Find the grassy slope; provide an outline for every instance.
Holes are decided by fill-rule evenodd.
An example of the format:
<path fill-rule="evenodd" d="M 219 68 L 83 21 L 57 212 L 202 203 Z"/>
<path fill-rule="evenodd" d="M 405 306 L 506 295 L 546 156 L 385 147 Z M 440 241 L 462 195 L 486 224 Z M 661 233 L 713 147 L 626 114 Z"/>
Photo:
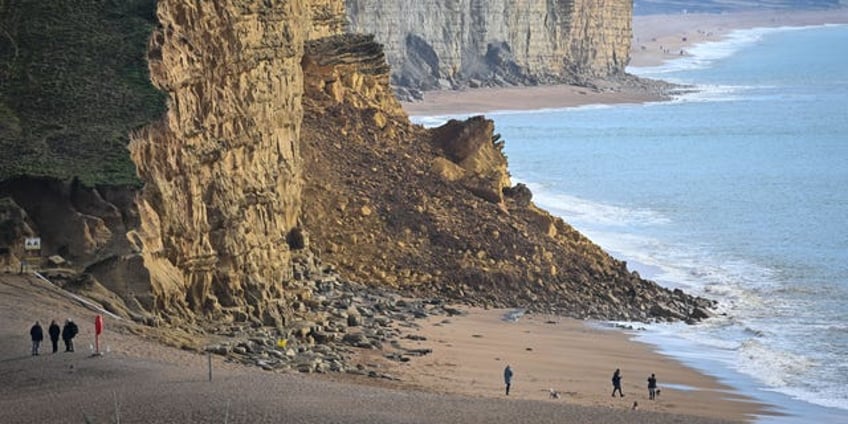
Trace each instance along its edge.
<path fill-rule="evenodd" d="M 155 25 L 155 0 L 0 0 L 0 152 L 0 181 L 23 175 L 67 179 L 77 177 L 86 185 L 105 184 L 137 184 L 136 171 L 126 148 L 129 131 L 156 119 L 164 112 L 165 96 L 154 88 L 149 81 L 145 56 L 148 38 Z"/>

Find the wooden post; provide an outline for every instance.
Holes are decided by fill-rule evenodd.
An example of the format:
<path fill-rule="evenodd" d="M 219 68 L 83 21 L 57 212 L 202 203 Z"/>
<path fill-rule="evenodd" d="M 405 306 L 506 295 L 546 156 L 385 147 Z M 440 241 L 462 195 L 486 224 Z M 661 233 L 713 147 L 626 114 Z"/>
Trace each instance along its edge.
<path fill-rule="evenodd" d="M 212 381 L 212 366 L 211 353 L 207 352 L 208 372 L 208 377 L 209 381 Z"/>

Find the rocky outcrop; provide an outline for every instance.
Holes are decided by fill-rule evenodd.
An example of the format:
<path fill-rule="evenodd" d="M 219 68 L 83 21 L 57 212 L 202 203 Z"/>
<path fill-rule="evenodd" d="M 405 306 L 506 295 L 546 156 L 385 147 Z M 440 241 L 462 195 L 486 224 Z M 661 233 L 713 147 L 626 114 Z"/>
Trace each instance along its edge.
<path fill-rule="evenodd" d="M 559 83 L 579 83 L 588 79 L 623 73 L 628 60 L 631 32 L 632 2 L 628 0 L 532 0 L 528 1 L 506 0 L 484 1 L 476 0 L 440 0 L 425 2 L 410 0 L 387 1 L 365 0 L 346 0 L 350 32 L 374 33 L 378 41 L 384 44 L 389 62 L 393 69 L 392 82 L 396 85 L 415 90 L 425 90 L 485 85 Z"/>
<path fill-rule="evenodd" d="M 305 102 L 330 100 L 328 104 L 339 104 L 346 103 L 361 109 L 368 109 L 376 111 L 372 121 L 375 126 L 381 128 L 385 126 L 386 114 L 399 116 L 404 114 L 400 105 L 389 87 L 389 70 L 382 47 L 374 39 L 373 35 L 339 34 L 310 41 L 306 43 L 304 56 L 302 62 L 303 73 L 307 76 L 304 83 L 307 94 Z"/>
<path fill-rule="evenodd" d="M 511 186 L 505 157 L 502 152 L 503 142 L 494 137 L 494 122 L 478 115 L 464 122 L 452 120 L 433 131 L 432 142 L 441 149 L 443 155 L 433 159 L 433 169 L 445 179 L 452 182 L 457 181 L 472 193 L 481 198 L 500 205 L 504 202 L 504 190 Z"/>

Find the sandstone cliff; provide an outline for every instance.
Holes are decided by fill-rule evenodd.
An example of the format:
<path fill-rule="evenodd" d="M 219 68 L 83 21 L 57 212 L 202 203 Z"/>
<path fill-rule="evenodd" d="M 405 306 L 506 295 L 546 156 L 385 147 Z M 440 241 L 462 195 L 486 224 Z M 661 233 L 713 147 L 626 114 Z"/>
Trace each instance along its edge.
<path fill-rule="evenodd" d="M 188 2 L 172 0 L 158 2 L 158 17 L 161 27 L 152 37 L 149 56 L 152 82 L 169 95 L 169 109 L 164 120 L 134 133 L 130 149 L 145 187 L 138 204 L 141 224 L 137 234 L 158 307 L 214 314 L 236 308 L 269 324 L 283 322 L 286 307 L 284 283 L 292 278 L 290 242 L 295 236 L 301 201 L 302 167 L 298 141 L 302 116 L 301 98 L 303 87 L 301 64 L 304 41 L 340 30 L 342 3 L 329 1 L 249 2 Z"/>
<path fill-rule="evenodd" d="M 492 1 L 470 0 L 393 1 L 361 0 L 346 0 L 350 31 L 376 34 L 377 41 L 384 44 L 389 62 L 393 70 L 392 83 L 403 87 L 426 90 L 441 88 L 456 88 L 468 85 L 534 84 L 559 82 L 581 83 L 589 79 L 622 73 L 628 61 L 631 33 L 632 2 L 628 0 L 498 0 Z"/>
<path fill-rule="evenodd" d="M 155 17 L 158 26 L 149 41 L 147 58 L 151 82 L 168 97 L 165 116 L 131 133 L 130 154 L 144 187 L 97 185 L 34 178 L 6 179 L 0 193 L 15 200 L 0 203 L 3 220 L 0 247 L 37 232 L 45 239 L 45 254 L 61 253 L 93 277 L 79 280 L 112 309 L 154 323 L 163 321 L 234 320 L 281 326 L 309 313 L 312 286 L 299 283 L 335 269 L 345 278 L 369 285 L 388 285 L 413 294 L 433 295 L 480 305 L 519 306 L 582 317 L 634 319 L 678 319 L 703 317 L 708 302 L 663 289 L 640 278 L 562 221 L 533 206 L 529 189 L 512 185 L 493 122 L 480 117 L 430 130 L 410 124 L 390 89 L 390 70 L 381 45 L 368 35 L 341 34 L 342 0 L 248 1 L 192 2 L 159 0 Z M 533 66 L 543 70 L 555 65 L 540 62 Z"/>

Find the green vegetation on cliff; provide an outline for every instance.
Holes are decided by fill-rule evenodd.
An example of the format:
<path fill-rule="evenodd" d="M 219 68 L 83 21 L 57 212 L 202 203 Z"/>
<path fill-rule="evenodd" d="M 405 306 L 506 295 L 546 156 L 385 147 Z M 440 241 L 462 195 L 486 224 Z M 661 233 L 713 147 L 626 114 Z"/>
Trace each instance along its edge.
<path fill-rule="evenodd" d="M 107 184 L 139 184 L 127 148 L 129 132 L 159 117 L 165 111 L 165 96 L 150 83 L 145 55 L 149 36 L 157 22 L 155 16 L 156 0 L 0 0 L 0 152 L 0 181 L 20 176 L 49 177 L 63 179 L 77 178 L 86 185 Z"/>

